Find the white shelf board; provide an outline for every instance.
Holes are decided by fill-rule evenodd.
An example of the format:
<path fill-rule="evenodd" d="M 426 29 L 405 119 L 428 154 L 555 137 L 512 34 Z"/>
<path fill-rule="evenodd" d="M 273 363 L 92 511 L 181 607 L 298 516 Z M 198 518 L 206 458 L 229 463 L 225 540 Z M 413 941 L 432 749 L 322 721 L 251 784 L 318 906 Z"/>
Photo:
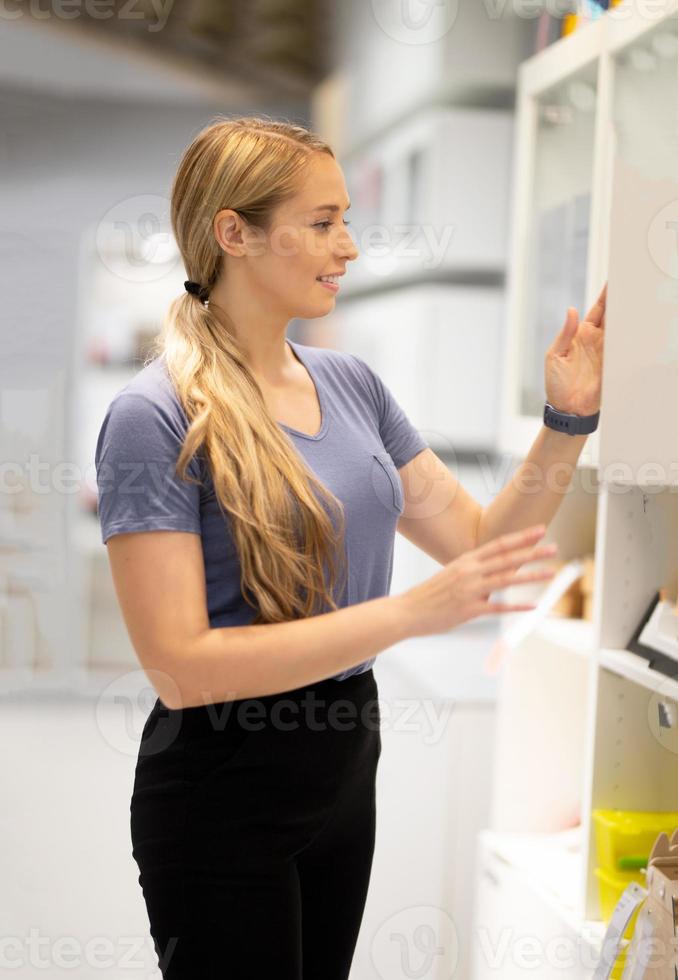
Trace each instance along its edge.
<path fill-rule="evenodd" d="M 630 651 L 610 649 L 601 649 L 599 653 L 599 665 L 657 694 L 668 697 L 678 702 L 678 681 L 650 667 L 646 661 L 638 655 Z"/>
<path fill-rule="evenodd" d="M 557 40 L 541 51 L 524 61 L 520 67 L 520 85 L 525 93 L 536 98 L 544 91 L 573 75 L 598 58 L 602 48 L 606 27 L 605 18 L 601 17 L 597 21 L 582 25 L 578 30 Z"/>

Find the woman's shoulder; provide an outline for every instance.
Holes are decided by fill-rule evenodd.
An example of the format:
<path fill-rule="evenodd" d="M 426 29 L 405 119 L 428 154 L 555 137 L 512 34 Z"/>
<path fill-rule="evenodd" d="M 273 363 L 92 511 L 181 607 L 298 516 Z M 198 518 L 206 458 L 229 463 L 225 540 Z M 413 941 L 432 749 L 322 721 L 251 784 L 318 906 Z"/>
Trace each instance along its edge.
<path fill-rule="evenodd" d="M 177 397 L 171 382 L 164 357 L 160 355 L 145 363 L 134 375 L 115 395 L 114 399 L 129 396 L 140 396 L 154 403 L 170 403 L 178 401 Z"/>
<path fill-rule="evenodd" d="M 165 449 L 175 454 L 184 439 L 188 428 L 188 421 L 171 381 L 164 359 L 160 356 L 144 365 L 113 397 L 107 407 L 98 436 L 95 456 L 98 460 L 108 453 L 160 453 Z"/>
<path fill-rule="evenodd" d="M 151 416 L 159 416 L 173 421 L 182 428 L 186 429 L 187 421 L 183 408 L 173 385 L 163 356 L 159 355 L 144 365 L 114 396 L 109 405 L 108 412 L 124 410 L 126 415 L 135 416 L 141 419 Z"/>

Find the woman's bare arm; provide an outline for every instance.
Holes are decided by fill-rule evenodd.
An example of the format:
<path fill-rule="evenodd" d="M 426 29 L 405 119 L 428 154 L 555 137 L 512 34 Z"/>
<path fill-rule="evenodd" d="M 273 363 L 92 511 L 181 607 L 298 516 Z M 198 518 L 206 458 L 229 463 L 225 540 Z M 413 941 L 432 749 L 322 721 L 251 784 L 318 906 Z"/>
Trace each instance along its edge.
<path fill-rule="evenodd" d="M 397 596 L 382 597 L 304 619 L 280 623 L 211 628 L 209 624 L 201 538 L 196 534 L 176 531 L 143 531 L 112 536 L 107 544 L 115 588 L 132 644 L 143 668 L 148 671 L 159 697 L 167 707 L 178 708 L 284 692 L 333 676 L 368 659 L 410 635 L 414 624 L 406 604 L 399 602 Z"/>
<path fill-rule="evenodd" d="M 381 597 L 315 616 L 283 623 L 210 628 L 201 541 L 198 534 L 174 531 L 146 531 L 115 535 L 109 539 L 108 549 L 116 590 L 133 646 L 162 701 L 172 709 L 278 693 L 331 677 L 372 657 L 407 637 L 443 632 L 482 614 L 511 612 L 534 608 L 531 604 L 514 605 L 490 602 L 491 593 L 512 584 L 550 579 L 554 573 L 550 568 L 516 574 L 521 565 L 553 554 L 554 546 L 534 547 L 545 531 L 544 525 L 501 536 L 456 558 L 428 579 L 399 595 Z"/>

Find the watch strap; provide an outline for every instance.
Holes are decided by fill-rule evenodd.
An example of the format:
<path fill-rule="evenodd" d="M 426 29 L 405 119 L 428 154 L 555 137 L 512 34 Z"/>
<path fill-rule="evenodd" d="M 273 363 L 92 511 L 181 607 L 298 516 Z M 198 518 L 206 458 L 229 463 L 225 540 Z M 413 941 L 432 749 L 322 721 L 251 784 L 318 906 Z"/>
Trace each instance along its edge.
<path fill-rule="evenodd" d="M 549 402 L 545 403 L 543 422 L 546 426 L 569 435 L 589 434 L 597 429 L 600 412 L 587 416 L 582 416 L 558 411 Z"/>

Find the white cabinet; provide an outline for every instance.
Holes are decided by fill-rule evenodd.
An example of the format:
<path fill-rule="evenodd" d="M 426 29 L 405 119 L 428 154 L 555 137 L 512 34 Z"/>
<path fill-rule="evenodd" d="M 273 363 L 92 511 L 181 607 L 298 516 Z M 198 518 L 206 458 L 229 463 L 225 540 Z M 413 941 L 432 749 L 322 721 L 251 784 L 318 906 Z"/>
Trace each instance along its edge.
<path fill-rule="evenodd" d="M 634 485 L 678 485 L 678 455 L 673 431 L 678 405 L 678 248 L 678 132 L 676 128 L 678 93 L 675 81 L 678 64 L 678 24 L 674 14 L 652 25 L 636 37 L 625 22 L 612 24 L 606 61 L 612 89 L 606 103 L 606 126 L 610 139 L 608 179 L 612 201 L 609 237 L 610 298 L 609 317 L 612 328 L 607 345 L 603 397 L 610 423 L 601 427 L 601 465 L 612 481 Z"/>
<path fill-rule="evenodd" d="M 594 301 L 606 278 L 609 284 L 600 432 L 588 442 L 569 493 L 547 535 L 559 544 L 563 559 L 595 552 L 593 622 L 576 624 L 552 618 L 525 638 L 506 659 L 499 697 L 491 832 L 508 870 L 496 874 L 493 893 L 480 860 L 477 879 L 495 922 L 511 921 L 519 880 L 529 878 L 532 892 L 578 935 L 602 931 L 592 809 L 678 810 L 678 683 L 626 648 L 649 602 L 662 586 L 674 600 L 678 591 L 678 473 L 673 426 L 678 413 L 678 264 L 676 257 L 678 182 L 675 178 L 678 47 L 678 3 L 673 0 L 650 16 L 628 2 L 526 62 L 521 68 L 516 152 L 517 174 L 512 233 L 513 248 L 508 287 L 509 337 L 501 447 L 524 457 L 541 425 L 531 373 L 544 350 L 537 327 L 546 325 L 534 312 L 543 296 L 565 296 L 565 306 L 578 304 L 569 265 L 550 228 L 553 264 L 544 261 L 543 221 L 551 206 L 575 201 L 590 188 L 587 246 L 576 238 L 577 222 L 568 226 L 586 278 L 586 307 Z M 580 828 L 580 842 L 568 852 L 568 893 L 546 895 L 554 866 L 564 854 L 553 838 L 573 830 Z M 550 925 L 533 909 L 533 934 L 549 935 Z M 514 965 L 507 960 L 491 976 L 514 977 Z M 506 835 L 519 832 L 524 836 L 520 858 Z M 475 980 L 488 976 L 486 964 L 477 962 Z"/>
<path fill-rule="evenodd" d="M 535 879 L 528 864 L 521 860 L 521 842 L 506 836 L 485 832 L 478 836 L 478 873 L 474 907 L 473 948 L 473 980 L 524 980 L 528 976 L 537 976 L 542 980 L 589 980 L 596 962 L 602 931 L 598 928 L 580 928 L 561 907 L 559 893 L 568 888 L 572 858 L 567 846 L 554 845 L 551 852 L 542 851 L 541 858 L 547 862 L 545 886 Z"/>

